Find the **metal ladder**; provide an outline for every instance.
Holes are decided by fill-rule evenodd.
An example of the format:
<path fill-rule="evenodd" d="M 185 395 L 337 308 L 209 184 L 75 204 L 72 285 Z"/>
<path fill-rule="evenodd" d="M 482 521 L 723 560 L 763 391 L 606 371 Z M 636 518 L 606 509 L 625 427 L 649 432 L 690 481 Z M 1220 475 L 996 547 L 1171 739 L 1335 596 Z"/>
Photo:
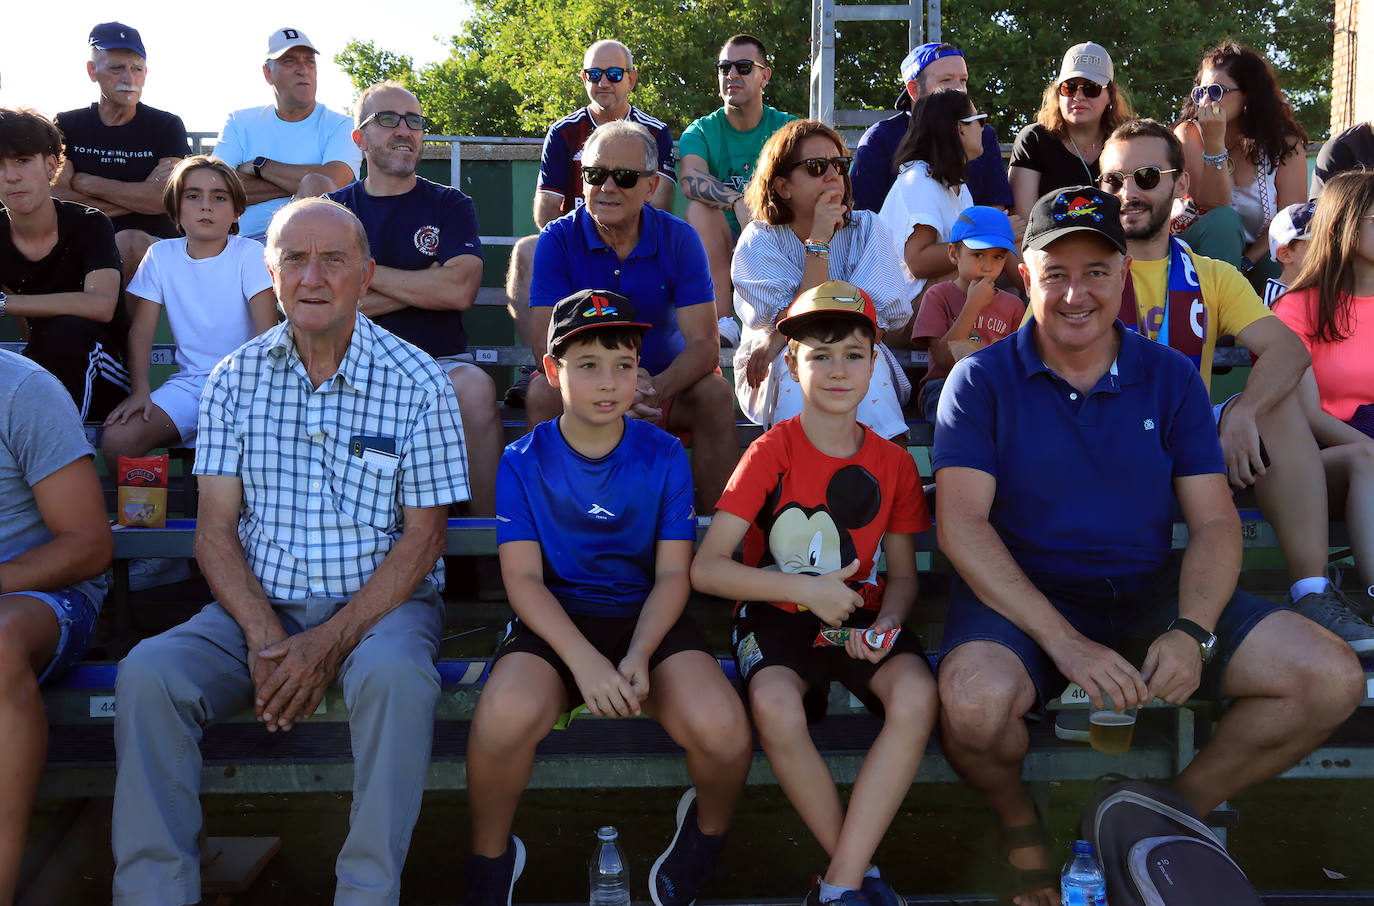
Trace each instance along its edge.
<path fill-rule="evenodd" d="M 836 23 L 844 21 L 907 21 L 909 28 L 908 48 L 926 41 L 939 41 L 941 32 L 940 21 L 941 0 L 908 0 L 902 3 L 882 4 L 841 4 L 831 0 L 812 0 L 811 33 L 811 67 L 809 116 L 845 131 L 865 128 L 888 114 L 882 110 L 834 110 L 835 46 Z"/>

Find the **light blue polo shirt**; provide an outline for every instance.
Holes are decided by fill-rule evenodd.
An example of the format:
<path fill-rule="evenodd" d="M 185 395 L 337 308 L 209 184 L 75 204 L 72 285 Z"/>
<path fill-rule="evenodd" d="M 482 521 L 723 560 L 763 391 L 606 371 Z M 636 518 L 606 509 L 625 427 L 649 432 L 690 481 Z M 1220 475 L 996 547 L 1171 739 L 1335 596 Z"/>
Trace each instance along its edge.
<path fill-rule="evenodd" d="M 1175 501 L 1171 481 L 1182 476 L 1226 472 L 1209 399 L 1196 367 L 1181 354 L 1116 325 L 1122 343 L 1114 367 L 1085 395 L 1056 375 L 1042 362 L 1034 341 L 1035 321 L 1030 319 L 1016 333 L 955 363 L 941 394 L 932 455 L 932 468 L 969 467 L 995 476 L 998 485 L 988 518 L 1018 564 L 1029 576 L 1087 577 L 1126 576 L 1153 571 L 1163 565 L 1170 552 Z"/>
<path fill-rule="evenodd" d="M 714 301 L 714 290 L 705 251 L 694 229 L 684 221 L 646 204 L 643 208 L 640 239 L 624 263 L 601 238 L 584 206 L 546 225 L 537 240 L 530 296 L 530 307 L 551 306 L 576 291 L 587 289 L 613 290 L 631 300 L 637 319 L 654 326 L 645 333 L 640 362 L 652 375 L 663 372 L 686 346 L 678 327 L 676 309 Z"/>

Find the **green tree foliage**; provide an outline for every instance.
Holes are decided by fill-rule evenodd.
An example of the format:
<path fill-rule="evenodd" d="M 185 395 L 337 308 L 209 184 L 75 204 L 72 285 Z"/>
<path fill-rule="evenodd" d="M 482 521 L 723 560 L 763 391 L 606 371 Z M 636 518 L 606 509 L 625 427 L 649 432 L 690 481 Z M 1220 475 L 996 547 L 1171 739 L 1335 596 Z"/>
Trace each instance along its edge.
<path fill-rule="evenodd" d="M 585 0 L 478 0 L 444 61 L 417 69 L 410 58 L 355 39 L 335 58 L 359 89 L 381 78 L 396 78 L 412 88 L 441 133 L 473 135 L 543 135 L 549 124 L 586 102 L 578 76 L 585 47 L 597 39 L 615 37 L 631 47 L 640 76 L 634 104 L 667 121 L 675 132 L 720 104 L 712 65 L 721 40 L 737 32 L 755 33 L 770 47 L 774 73 L 766 95 L 770 104 L 802 115 L 808 110 L 810 10 L 809 0 L 635 0 L 617 5 Z M 1192 81 L 1203 49 L 1229 36 L 1262 49 L 1269 56 L 1305 127 L 1315 139 L 1327 135 L 1334 0 L 1120 0 L 1108 3 L 1079 0 L 980 0 L 944 4 L 943 35 L 969 56 L 972 92 L 981 108 L 988 110 L 1005 141 L 1034 118 L 1044 87 L 1054 75 L 1063 52 L 1078 41 L 1095 40 L 1112 50 L 1118 79 L 1128 87 L 1137 112 L 1172 121 Z M 905 22 L 841 22 L 836 40 L 836 106 L 887 109 L 900 88 L 897 67 L 908 46 Z"/>

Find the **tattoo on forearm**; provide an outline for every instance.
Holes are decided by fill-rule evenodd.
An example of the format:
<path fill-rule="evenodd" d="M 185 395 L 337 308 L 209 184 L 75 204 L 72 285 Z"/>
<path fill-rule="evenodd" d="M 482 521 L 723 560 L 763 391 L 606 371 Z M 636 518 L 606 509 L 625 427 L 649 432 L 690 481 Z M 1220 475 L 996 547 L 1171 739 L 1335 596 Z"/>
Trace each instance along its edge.
<path fill-rule="evenodd" d="M 698 171 L 682 175 L 682 183 L 684 196 L 716 208 L 729 209 L 742 194 L 728 185 L 705 173 Z"/>

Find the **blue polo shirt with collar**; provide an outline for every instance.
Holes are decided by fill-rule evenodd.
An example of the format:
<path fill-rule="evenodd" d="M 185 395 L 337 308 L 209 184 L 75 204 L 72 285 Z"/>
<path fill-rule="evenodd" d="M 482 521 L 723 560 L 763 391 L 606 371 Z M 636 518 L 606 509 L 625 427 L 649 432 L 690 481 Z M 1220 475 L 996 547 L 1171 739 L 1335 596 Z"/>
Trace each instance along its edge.
<path fill-rule="evenodd" d="M 705 250 L 695 230 L 684 221 L 646 204 L 643 208 L 639 241 L 623 263 L 597 233 L 593 219 L 583 206 L 547 225 L 537 239 L 530 295 L 530 307 L 551 306 L 580 289 L 614 290 L 631 300 L 638 320 L 654 325 L 646 332 L 641 350 L 641 365 L 652 374 L 662 373 L 687 345 L 678 327 L 676 310 L 698 304 L 714 304 L 714 291 Z"/>
<path fill-rule="evenodd" d="M 1122 343 L 1113 367 L 1088 394 L 1082 394 L 1044 364 L 1035 346 L 1033 318 L 1014 334 L 957 362 L 941 393 L 931 467 L 968 467 L 993 475 L 998 484 L 988 518 L 1022 570 L 1029 575 L 1091 578 L 1138 575 L 1159 569 L 1170 554 L 1175 500 L 1171 482 L 1179 476 L 1226 472 L 1208 395 L 1196 368 L 1183 355 L 1115 324 Z"/>

